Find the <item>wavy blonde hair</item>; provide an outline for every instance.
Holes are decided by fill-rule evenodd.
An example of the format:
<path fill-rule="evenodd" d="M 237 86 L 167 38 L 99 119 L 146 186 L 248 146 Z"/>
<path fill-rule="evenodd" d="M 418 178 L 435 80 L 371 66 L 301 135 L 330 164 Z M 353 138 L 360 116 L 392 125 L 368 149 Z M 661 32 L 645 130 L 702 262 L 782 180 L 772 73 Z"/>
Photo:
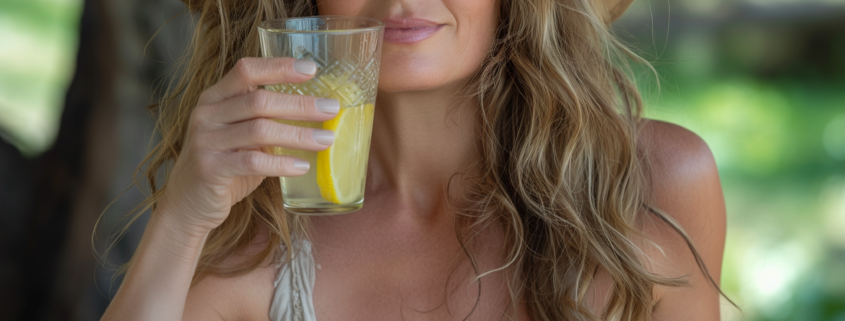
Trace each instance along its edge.
<path fill-rule="evenodd" d="M 477 270 L 471 244 L 473 232 L 495 223 L 504 227 L 506 260 L 498 270 L 510 271 L 508 282 L 514 312 L 518 302 L 525 301 L 532 320 L 650 320 L 654 285 L 677 286 L 685 284 L 684 279 L 659 277 L 646 269 L 644 253 L 633 240 L 643 236 L 636 227 L 641 215 L 655 215 L 673 228 L 685 239 L 706 277 L 718 289 L 686 233 L 668 216 L 654 208 L 646 162 L 638 147 L 638 132 L 641 125 L 642 103 L 636 88 L 625 71 L 629 60 L 646 63 L 624 47 L 612 34 L 600 0 L 499 0 L 501 21 L 492 50 L 462 93 L 479 107 L 478 144 L 483 156 L 477 163 L 482 174 L 456 218 L 456 232 L 479 277 L 487 274 Z M 180 73 L 159 103 L 153 107 L 161 140 L 141 164 L 149 164 L 144 171 L 152 192 L 136 213 L 153 208 L 168 187 L 155 181 L 157 171 L 168 168 L 179 157 L 191 113 L 203 91 L 222 78 L 240 58 L 259 56 L 257 24 L 267 19 L 315 15 L 315 6 L 309 0 L 293 1 L 263 0 L 184 0 L 197 18 L 193 38 L 182 60 Z M 210 233 L 201 255 L 194 282 L 209 274 L 236 275 L 250 272 L 271 257 L 281 256 L 280 242 L 291 249 L 291 235 L 305 231 L 305 219 L 283 211 L 278 181 L 268 178 L 246 199 L 234 206 L 225 222 Z M 607 308 L 598 316 L 585 303 L 588 288 L 599 268 L 608 272 L 614 286 Z M 262 252 L 235 266 L 225 264 L 226 259 L 248 244 L 262 226 L 270 230 L 269 242 Z"/>

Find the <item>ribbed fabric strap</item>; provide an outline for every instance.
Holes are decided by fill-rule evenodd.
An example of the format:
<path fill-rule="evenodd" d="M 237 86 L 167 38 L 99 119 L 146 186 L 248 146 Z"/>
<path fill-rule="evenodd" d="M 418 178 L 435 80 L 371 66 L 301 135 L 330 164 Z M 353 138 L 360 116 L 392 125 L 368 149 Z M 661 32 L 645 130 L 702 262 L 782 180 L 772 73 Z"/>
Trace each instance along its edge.
<path fill-rule="evenodd" d="M 292 260 L 289 264 L 285 264 L 285 257 L 277 266 L 279 273 L 274 283 L 275 291 L 270 311 L 270 321 L 316 321 L 312 297 L 315 278 L 315 269 L 311 249 L 311 242 L 304 240 L 294 240 L 294 255 Z M 286 250 L 282 244 L 284 254 Z"/>

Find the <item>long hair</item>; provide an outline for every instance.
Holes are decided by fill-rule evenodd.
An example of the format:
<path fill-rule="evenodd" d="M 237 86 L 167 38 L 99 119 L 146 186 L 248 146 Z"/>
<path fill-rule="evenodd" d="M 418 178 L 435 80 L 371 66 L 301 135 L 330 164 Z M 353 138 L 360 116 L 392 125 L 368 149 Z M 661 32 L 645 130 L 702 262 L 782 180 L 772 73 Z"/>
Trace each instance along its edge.
<path fill-rule="evenodd" d="M 501 21 L 492 49 L 475 75 L 463 88 L 462 94 L 477 105 L 480 182 L 468 190 L 470 197 L 458 210 L 455 232 L 473 263 L 471 232 L 494 223 L 504 227 L 506 260 L 496 271 L 507 271 L 513 313 L 518 302 L 525 302 L 532 320 L 650 320 L 654 286 L 684 286 L 685 279 L 656 276 L 646 268 L 646 256 L 634 240 L 643 236 L 636 226 L 644 215 L 654 215 L 676 230 L 685 240 L 710 284 L 716 286 L 687 234 L 669 216 L 654 207 L 646 157 L 637 145 L 643 108 L 639 93 L 626 73 L 628 60 L 646 64 L 614 38 L 600 0 L 499 0 Z M 196 18 L 195 32 L 181 62 L 179 74 L 154 110 L 161 139 L 142 164 L 152 192 L 138 210 L 154 208 L 168 186 L 156 182 L 156 174 L 179 159 L 190 115 L 203 91 L 218 81 L 240 58 L 259 56 L 257 24 L 267 19 L 316 15 L 316 7 L 309 0 L 291 1 L 265 0 L 184 0 Z M 291 249 L 291 236 L 305 231 L 304 219 L 283 210 L 277 180 L 267 179 L 248 197 L 233 207 L 228 218 L 207 237 L 194 278 L 195 282 L 210 274 L 237 275 L 250 272 L 271 257 L 282 257 L 280 243 Z M 598 270 L 608 271 L 613 284 L 607 308 L 596 316 L 585 303 L 588 289 Z M 267 248 L 235 267 L 223 263 L 239 249 L 247 245 L 262 226 L 271 232 Z M 479 278 L 494 271 L 477 271 Z"/>

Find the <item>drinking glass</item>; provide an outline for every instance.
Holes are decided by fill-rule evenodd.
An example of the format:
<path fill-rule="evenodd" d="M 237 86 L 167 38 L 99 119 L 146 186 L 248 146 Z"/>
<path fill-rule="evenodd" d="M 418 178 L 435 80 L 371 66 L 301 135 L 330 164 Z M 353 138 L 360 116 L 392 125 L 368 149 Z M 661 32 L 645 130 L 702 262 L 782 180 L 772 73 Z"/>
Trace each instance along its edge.
<path fill-rule="evenodd" d="M 277 147 L 268 148 L 273 154 L 292 156 L 307 160 L 312 165 L 305 175 L 294 177 L 279 177 L 284 205 L 287 211 L 309 215 L 324 215 L 350 213 L 363 207 L 367 165 L 378 79 L 384 24 L 378 20 L 360 17 L 326 16 L 307 17 L 270 20 L 259 24 L 260 43 L 263 57 L 287 57 L 312 60 L 317 64 L 317 72 L 311 80 L 297 84 L 279 84 L 264 86 L 268 90 L 286 93 L 337 99 L 340 103 L 340 111 L 334 119 L 323 122 L 294 121 L 277 119 L 280 123 L 335 131 L 335 140 L 331 147 L 325 151 L 315 152 Z"/>

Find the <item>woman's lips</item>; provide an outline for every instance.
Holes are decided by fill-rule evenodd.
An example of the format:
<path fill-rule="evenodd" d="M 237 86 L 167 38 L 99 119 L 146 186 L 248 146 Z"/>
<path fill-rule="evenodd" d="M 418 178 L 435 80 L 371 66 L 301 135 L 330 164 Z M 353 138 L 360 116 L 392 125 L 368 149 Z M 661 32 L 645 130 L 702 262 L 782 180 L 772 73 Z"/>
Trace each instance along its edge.
<path fill-rule="evenodd" d="M 421 41 L 431 36 L 443 27 L 443 25 L 439 25 L 431 21 L 420 19 L 389 19 L 385 20 L 384 41 L 392 43 L 407 44 Z"/>

